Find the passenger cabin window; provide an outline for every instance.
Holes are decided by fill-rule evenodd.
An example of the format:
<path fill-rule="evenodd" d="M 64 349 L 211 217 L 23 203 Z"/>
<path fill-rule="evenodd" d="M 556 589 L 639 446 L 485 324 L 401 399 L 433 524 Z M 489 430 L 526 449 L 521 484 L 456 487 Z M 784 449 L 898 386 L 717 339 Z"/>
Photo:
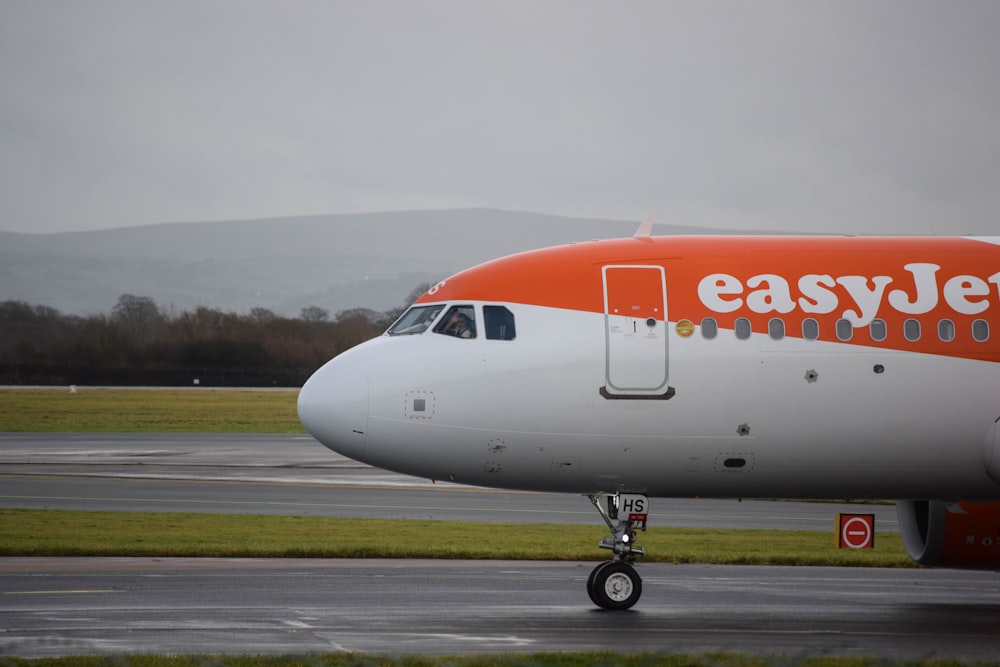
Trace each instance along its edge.
<path fill-rule="evenodd" d="M 715 339 L 718 333 L 718 326 L 717 322 L 714 318 L 708 317 L 702 320 L 701 325 L 702 336 L 706 339 Z"/>
<path fill-rule="evenodd" d="M 752 333 L 752 326 L 749 319 L 740 317 L 734 323 L 734 328 L 736 337 L 741 340 L 745 340 L 750 338 Z"/>
<path fill-rule="evenodd" d="M 474 308 L 470 305 L 452 306 L 435 328 L 433 332 L 456 337 L 470 339 L 476 337 L 476 329 Z"/>
<path fill-rule="evenodd" d="M 811 340 L 817 340 L 819 337 L 819 325 L 817 320 L 813 318 L 805 318 L 802 323 L 802 334 L 804 339 Z"/>
<path fill-rule="evenodd" d="M 838 340 L 845 342 L 849 341 L 853 338 L 854 328 L 850 320 L 844 319 L 839 319 L 836 323 L 836 333 Z"/>
<path fill-rule="evenodd" d="M 869 326 L 869 333 L 872 340 L 876 342 L 880 342 L 885 340 L 887 336 L 887 326 L 885 321 L 881 319 L 873 319 Z"/>
<path fill-rule="evenodd" d="M 942 342 L 953 342 L 958 335 L 958 327 L 952 319 L 940 319 L 937 324 L 937 335 Z M 888 339 L 888 326 L 885 320 L 876 317 L 868 325 L 868 335 L 873 342 L 882 342 Z M 971 324 L 971 334 L 974 341 L 981 343 L 990 341 L 990 323 L 983 319 L 976 319 Z M 835 331 L 838 341 L 849 342 L 855 337 L 855 327 L 850 320 L 843 318 L 835 322 Z M 920 341 L 922 334 L 922 325 L 919 319 L 911 318 L 904 321 L 903 326 L 904 338 L 910 342 Z M 801 335 L 804 340 L 818 340 L 820 336 L 820 325 L 815 318 L 804 318 L 801 323 Z M 767 333 L 772 340 L 782 340 L 786 335 L 786 322 L 781 318 L 771 318 L 767 324 Z M 749 339 L 752 335 L 752 324 L 748 318 L 741 317 L 735 320 L 733 327 L 736 338 L 740 340 Z M 715 318 L 705 317 L 700 324 L 703 339 L 710 340 L 717 338 L 719 327 Z M 485 306 L 484 311 L 490 308 L 496 308 L 508 313 L 506 309 L 498 306 Z M 484 312 L 489 327 L 489 312 Z M 514 321 L 511 316 L 511 328 Z"/>
<path fill-rule="evenodd" d="M 977 342 L 985 342 L 989 340 L 990 333 L 989 328 L 989 324 L 986 320 L 978 319 L 972 323 L 972 331 L 973 339 Z"/>
<path fill-rule="evenodd" d="M 785 324 L 783 320 L 779 318 L 771 318 L 768 323 L 768 330 L 770 338 L 777 340 L 783 339 L 785 335 Z"/>
<path fill-rule="evenodd" d="M 421 334 L 428 329 L 443 309 L 443 303 L 425 306 L 414 306 L 407 310 L 386 332 L 389 336 Z"/>
<path fill-rule="evenodd" d="M 505 306 L 485 305 L 483 308 L 483 314 L 486 334 L 486 338 L 492 340 L 514 340 L 516 333 L 514 315 Z"/>
<path fill-rule="evenodd" d="M 940 339 L 944 342 L 950 342 L 954 340 L 955 336 L 955 326 L 953 321 L 948 319 L 941 319 L 938 324 L 938 334 Z"/>

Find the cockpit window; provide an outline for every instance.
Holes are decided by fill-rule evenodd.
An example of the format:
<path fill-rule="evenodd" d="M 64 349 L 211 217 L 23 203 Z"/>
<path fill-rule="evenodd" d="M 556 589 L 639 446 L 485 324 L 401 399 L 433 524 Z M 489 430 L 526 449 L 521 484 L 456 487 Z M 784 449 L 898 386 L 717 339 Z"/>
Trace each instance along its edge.
<path fill-rule="evenodd" d="M 387 334 L 392 336 L 401 335 L 412 335 L 422 333 L 428 329 L 445 306 L 441 304 L 411 307 L 388 329 Z"/>
<path fill-rule="evenodd" d="M 513 340 L 516 336 L 516 332 L 514 316 L 506 307 L 493 305 L 483 305 L 483 313 L 487 339 L 500 340 Z"/>
<path fill-rule="evenodd" d="M 434 332 L 461 338 L 476 338 L 476 330 L 474 308 L 470 305 L 452 306 L 435 328 Z"/>

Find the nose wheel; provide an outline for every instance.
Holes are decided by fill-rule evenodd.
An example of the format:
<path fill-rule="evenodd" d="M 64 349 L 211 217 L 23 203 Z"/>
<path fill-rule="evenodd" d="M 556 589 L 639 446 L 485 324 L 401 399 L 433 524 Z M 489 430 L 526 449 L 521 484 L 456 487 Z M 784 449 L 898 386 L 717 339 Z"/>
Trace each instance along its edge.
<path fill-rule="evenodd" d="M 590 574 L 587 584 L 587 590 L 591 600 L 599 607 L 611 610 L 623 610 L 632 607 L 638 600 L 642 591 L 642 581 L 635 569 L 629 564 L 621 562 L 610 561 L 598 565 Z"/>
<path fill-rule="evenodd" d="M 594 604 L 607 610 L 623 610 L 632 607 L 638 600 L 642 591 L 642 582 L 633 565 L 637 556 L 644 554 L 644 548 L 635 545 L 636 531 L 646 529 L 648 501 L 645 495 L 618 493 L 593 495 L 590 499 L 610 529 L 611 535 L 602 539 L 598 547 L 613 550 L 613 560 L 600 564 L 591 572 L 587 582 L 587 592 Z M 606 500 L 607 510 L 602 504 L 602 500 Z"/>

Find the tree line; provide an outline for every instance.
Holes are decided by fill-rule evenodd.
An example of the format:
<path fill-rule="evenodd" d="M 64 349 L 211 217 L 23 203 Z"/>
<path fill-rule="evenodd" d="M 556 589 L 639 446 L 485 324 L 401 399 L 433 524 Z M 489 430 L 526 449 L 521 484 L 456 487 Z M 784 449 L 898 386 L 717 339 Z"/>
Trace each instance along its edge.
<path fill-rule="evenodd" d="M 149 297 L 122 293 L 109 314 L 82 316 L 64 314 L 53 308 L 14 300 L 0 302 L 0 385 L 209 386 L 300 387 L 315 369 L 341 352 L 382 333 L 402 312 L 405 306 L 382 312 L 361 308 L 339 311 L 332 319 L 328 311 L 317 306 L 303 308 L 298 318 L 283 317 L 265 308 L 253 308 L 246 315 L 203 306 L 175 314 L 160 307 Z M 411 303 L 430 286 L 422 284 L 413 291 L 405 303 Z"/>

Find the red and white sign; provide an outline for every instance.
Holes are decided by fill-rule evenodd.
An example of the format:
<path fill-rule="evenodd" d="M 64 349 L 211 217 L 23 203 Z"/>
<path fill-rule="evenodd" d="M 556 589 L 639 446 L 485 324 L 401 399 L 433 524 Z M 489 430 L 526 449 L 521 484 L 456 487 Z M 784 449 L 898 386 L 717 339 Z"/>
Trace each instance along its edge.
<path fill-rule="evenodd" d="M 874 514 L 838 514 L 837 522 L 838 548 L 861 549 L 874 549 Z"/>
<path fill-rule="evenodd" d="M 625 514 L 630 522 L 643 523 L 647 522 L 648 512 L 648 499 L 645 495 L 620 493 L 618 497 L 618 509 L 619 515 Z"/>

